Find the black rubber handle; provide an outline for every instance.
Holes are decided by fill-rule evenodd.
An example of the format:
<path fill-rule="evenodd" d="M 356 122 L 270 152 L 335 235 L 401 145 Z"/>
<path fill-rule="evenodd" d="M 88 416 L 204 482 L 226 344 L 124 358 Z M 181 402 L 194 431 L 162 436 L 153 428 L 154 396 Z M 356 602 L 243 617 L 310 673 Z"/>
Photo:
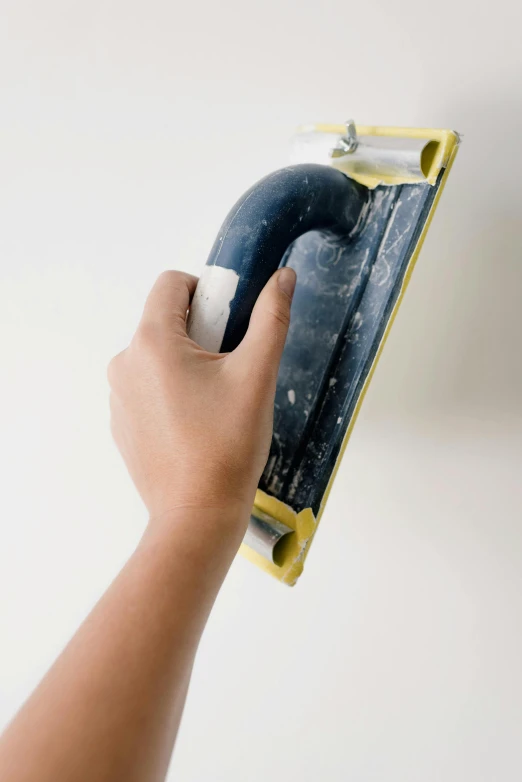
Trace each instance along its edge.
<path fill-rule="evenodd" d="M 212 249 L 193 301 L 189 323 L 189 334 L 205 348 L 223 352 L 231 351 L 240 343 L 247 329 L 251 313 L 258 296 L 270 277 L 279 266 L 290 245 L 301 235 L 312 230 L 327 231 L 346 236 L 353 232 L 360 218 L 368 190 L 332 167 L 312 164 L 302 164 L 276 171 L 255 184 L 235 205 L 224 222 Z M 220 277 L 227 280 L 227 284 L 221 285 Z M 222 297 L 223 301 L 216 302 L 215 297 Z"/>

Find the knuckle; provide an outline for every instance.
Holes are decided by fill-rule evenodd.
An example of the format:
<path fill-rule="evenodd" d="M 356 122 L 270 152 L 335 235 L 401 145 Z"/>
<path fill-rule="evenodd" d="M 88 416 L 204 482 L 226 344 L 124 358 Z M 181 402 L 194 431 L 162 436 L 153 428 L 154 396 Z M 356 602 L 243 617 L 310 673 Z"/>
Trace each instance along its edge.
<path fill-rule="evenodd" d="M 159 276 L 156 281 L 156 285 L 160 287 L 166 287 L 170 288 L 180 284 L 179 283 L 187 276 L 182 272 L 175 270 L 164 270 Z"/>
<path fill-rule="evenodd" d="M 149 321 L 142 321 L 137 329 L 132 341 L 133 348 L 139 351 L 150 352 L 154 352 L 159 342 L 159 329 L 156 323 Z"/>
<path fill-rule="evenodd" d="M 271 317 L 284 328 L 288 328 L 290 321 L 290 313 L 288 308 L 281 304 L 272 307 L 270 311 Z"/>
<path fill-rule="evenodd" d="M 112 358 L 109 362 L 107 368 L 107 378 L 110 386 L 113 387 L 118 381 L 119 377 L 121 373 L 122 352 Z"/>
<path fill-rule="evenodd" d="M 174 365 L 177 351 L 173 347 L 172 336 L 161 324 L 148 321 L 140 324 L 131 342 L 129 353 L 128 368 L 129 374 L 134 377 L 144 371 L 161 371 L 167 366 Z"/>
<path fill-rule="evenodd" d="M 168 283 L 175 279 L 178 273 L 174 270 L 165 270 L 160 273 L 157 279 L 157 283 Z"/>

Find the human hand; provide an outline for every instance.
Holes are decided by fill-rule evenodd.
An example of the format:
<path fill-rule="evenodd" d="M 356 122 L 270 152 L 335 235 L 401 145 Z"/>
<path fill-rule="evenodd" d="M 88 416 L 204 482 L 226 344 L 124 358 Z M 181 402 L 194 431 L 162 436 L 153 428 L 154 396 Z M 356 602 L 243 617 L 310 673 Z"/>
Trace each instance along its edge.
<path fill-rule="evenodd" d="M 295 272 L 285 267 L 274 274 L 259 297 L 252 314 L 248 331 L 241 344 L 230 354 L 212 354 L 202 349 L 186 335 L 186 315 L 198 278 L 176 271 L 165 272 L 158 279 L 147 300 L 141 321 L 129 347 L 111 360 L 108 370 L 111 393 L 111 426 L 114 438 L 135 484 L 152 518 L 157 518 L 177 509 L 221 510 L 242 524 L 246 524 L 260 477 L 267 460 L 272 436 L 274 398 L 277 374 L 289 324 L 291 301 L 295 284 Z"/>

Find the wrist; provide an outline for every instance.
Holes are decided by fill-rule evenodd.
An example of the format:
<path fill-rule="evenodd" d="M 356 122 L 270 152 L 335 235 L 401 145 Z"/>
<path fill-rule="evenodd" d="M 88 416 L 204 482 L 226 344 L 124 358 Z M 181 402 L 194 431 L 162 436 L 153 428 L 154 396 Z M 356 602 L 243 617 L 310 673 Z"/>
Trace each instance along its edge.
<path fill-rule="evenodd" d="M 151 517 L 135 553 L 151 562 L 154 569 L 162 572 L 167 579 L 172 579 L 181 586 L 188 601 L 189 595 L 202 594 L 215 595 L 221 584 L 243 540 L 251 509 L 242 504 L 231 504 L 226 507 L 204 506 L 178 506 Z"/>
<path fill-rule="evenodd" d="M 183 536 L 188 536 L 196 538 L 205 538 L 210 541 L 223 540 L 238 540 L 238 547 L 245 533 L 253 504 L 242 501 L 232 500 L 226 504 L 183 503 L 151 514 L 144 534 L 143 539 L 152 540 L 176 538 Z"/>

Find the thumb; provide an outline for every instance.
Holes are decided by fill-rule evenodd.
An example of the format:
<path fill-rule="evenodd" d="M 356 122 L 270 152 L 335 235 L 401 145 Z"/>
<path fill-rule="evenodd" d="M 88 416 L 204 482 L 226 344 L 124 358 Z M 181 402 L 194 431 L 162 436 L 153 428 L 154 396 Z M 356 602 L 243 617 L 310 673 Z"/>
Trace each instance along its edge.
<path fill-rule="evenodd" d="M 274 273 L 260 294 L 252 312 L 247 333 L 235 352 L 238 356 L 247 361 L 255 356 L 256 362 L 260 363 L 276 376 L 284 347 L 290 321 L 291 304 L 296 282 L 296 275 L 294 270 L 288 267 L 283 267 Z"/>

